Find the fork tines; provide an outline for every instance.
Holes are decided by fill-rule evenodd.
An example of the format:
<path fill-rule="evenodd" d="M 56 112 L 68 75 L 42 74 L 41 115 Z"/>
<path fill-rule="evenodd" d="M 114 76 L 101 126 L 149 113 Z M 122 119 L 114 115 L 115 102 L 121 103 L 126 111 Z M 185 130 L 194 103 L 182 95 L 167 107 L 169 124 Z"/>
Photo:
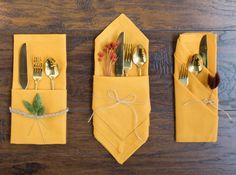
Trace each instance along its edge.
<path fill-rule="evenodd" d="M 180 70 L 179 75 L 179 79 L 184 85 L 188 85 L 188 70 L 185 64 L 182 64 Z"/>
<path fill-rule="evenodd" d="M 133 49 L 133 45 L 131 44 L 125 44 L 125 51 L 124 66 L 124 72 L 125 76 L 128 76 L 128 72 L 132 67 L 132 59 Z"/>
<path fill-rule="evenodd" d="M 33 60 L 33 66 L 34 72 L 42 72 L 43 66 L 42 62 L 40 57 L 34 57 Z"/>
<path fill-rule="evenodd" d="M 35 88 L 37 91 L 38 87 L 38 83 L 41 79 L 42 77 L 43 65 L 42 61 L 40 57 L 34 57 L 33 60 L 33 78 L 35 82 Z"/>

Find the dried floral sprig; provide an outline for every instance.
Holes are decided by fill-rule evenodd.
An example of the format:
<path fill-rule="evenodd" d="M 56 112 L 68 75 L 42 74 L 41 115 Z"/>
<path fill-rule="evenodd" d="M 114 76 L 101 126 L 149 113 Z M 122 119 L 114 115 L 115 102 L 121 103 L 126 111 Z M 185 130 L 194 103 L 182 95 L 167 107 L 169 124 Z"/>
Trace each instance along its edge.
<path fill-rule="evenodd" d="M 23 104 L 28 111 L 32 114 L 37 115 L 39 116 L 44 115 L 45 111 L 45 107 L 43 106 L 41 98 L 39 94 L 37 93 L 32 104 L 27 101 L 25 101 L 24 99 Z"/>
<path fill-rule="evenodd" d="M 116 49 L 118 45 L 118 43 L 116 42 L 113 42 L 106 44 L 102 51 L 101 50 L 98 54 L 98 59 L 101 63 L 103 60 L 104 64 L 104 75 L 107 76 L 111 76 L 112 72 L 112 67 L 115 63 L 117 60 Z"/>
<path fill-rule="evenodd" d="M 212 90 L 216 88 L 216 86 L 217 88 L 220 82 L 220 78 L 218 72 L 217 72 L 214 77 L 209 74 L 208 77 L 208 84 L 209 86 Z"/>

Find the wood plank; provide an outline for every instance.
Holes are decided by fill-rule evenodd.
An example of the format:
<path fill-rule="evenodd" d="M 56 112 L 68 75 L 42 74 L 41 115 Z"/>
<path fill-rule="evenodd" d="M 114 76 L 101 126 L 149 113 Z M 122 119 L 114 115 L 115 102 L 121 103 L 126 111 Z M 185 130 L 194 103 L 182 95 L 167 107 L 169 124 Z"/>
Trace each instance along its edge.
<path fill-rule="evenodd" d="M 0 18 L 1 22 L 0 29 L 9 29 L 4 32 L 24 33 L 29 32 L 28 29 L 30 27 L 32 31 L 40 33 L 44 31 L 56 33 L 67 32 L 70 30 L 76 30 L 80 29 L 88 30 L 92 30 L 96 29 L 101 30 L 113 20 L 121 13 L 125 13 L 138 25 L 140 29 L 151 30 L 232 30 L 236 30 L 236 14 L 235 10 L 236 6 L 234 1 L 222 0 L 207 0 L 195 1 L 191 0 L 171 1 L 159 0 L 161 1 L 151 0 L 146 1 L 140 0 L 120 1 L 102 0 L 104 1 L 94 0 L 78 0 L 69 2 L 65 0 L 54 0 L 46 1 L 42 0 L 34 1 L 29 1 L 20 0 L 16 1 L 0 1 Z"/>

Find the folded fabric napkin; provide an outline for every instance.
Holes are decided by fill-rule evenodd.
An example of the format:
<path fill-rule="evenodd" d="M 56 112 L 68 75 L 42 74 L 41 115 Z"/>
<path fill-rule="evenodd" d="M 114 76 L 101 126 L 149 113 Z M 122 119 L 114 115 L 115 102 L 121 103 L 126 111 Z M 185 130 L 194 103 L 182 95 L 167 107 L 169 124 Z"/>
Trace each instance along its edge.
<path fill-rule="evenodd" d="M 149 88 L 148 67 L 148 61 L 143 67 L 143 76 L 137 76 L 137 70 L 135 64 L 127 77 L 104 76 L 102 64 L 98 60 L 98 54 L 102 49 L 105 44 L 116 40 L 121 32 L 125 32 L 125 41 L 130 44 L 142 44 L 148 53 L 148 47 L 149 41 L 141 31 L 133 24 L 129 18 L 122 14 L 109 25 L 95 40 L 95 51 L 94 55 L 95 69 L 93 88 L 93 102 L 92 106 L 93 110 L 93 116 L 94 136 L 113 156 L 121 165 L 142 145 L 147 141 L 149 134 L 149 116 L 151 107 L 150 106 Z"/>
<path fill-rule="evenodd" d="M 67 101 L 66 78 L 66 34 L 24 34 L 16 34 L 14 37 L 14 55 L 12 95 L 11 110 L 12 114 L 11 121 L 11 144 L 66 144 L 66 123 Z M 34 90 L 33 69 L 33 57 L 40 57 L 44 61 L 46 58 L 51 57 L 55 59 L 59 66 L 59 76 L 54 80 L 55 84 L 55 90 L 51 90 L 50 79 L 45 74 L 43 65 L 43 71 L 42 78 L 38 85 L 38 90 Z M 29 113 L 23 103 L 24 100 L 32 103 L 37 93 L 39 94 L 45 109 L 45 114 L 56 114 L 51 116 L 39 117 L 33 116 L 31 117 L 24 115 Z M 19 80 L 19 71 L 20 49 L 23 43 L 26 43 L 27 47 L 27 64 L 28 84 L 26 89 L 22 89 Z"/>
<path fill-rule="evenodd" d="M 179 36 L 176 47 L 175 55 L 175 69 L 174 73 L 175 91 L 175 98 L 176 120 L 176 142 L 217 142 L 218 122 L 218 92 L 217 88 L 213 90 L 209 88 L 208 83 L 208 74 L 215 75 L 217 68 L 217 41 L 215 33 L 184 33 Z M 179 79 L 179 74 L 182 63 L 187 64 L 188 59 L 195 54 L 199 53 L 199 48 L 201 37 L 206 34 L 207 35 L 208 55 L 208 68 L 204 68 L 197 76 L 192 73 L 188 72 L 189 82 L 188 87 L 182 84 Z M 213 103 L 209 103 L 208 99 L 210 96 Z"/>

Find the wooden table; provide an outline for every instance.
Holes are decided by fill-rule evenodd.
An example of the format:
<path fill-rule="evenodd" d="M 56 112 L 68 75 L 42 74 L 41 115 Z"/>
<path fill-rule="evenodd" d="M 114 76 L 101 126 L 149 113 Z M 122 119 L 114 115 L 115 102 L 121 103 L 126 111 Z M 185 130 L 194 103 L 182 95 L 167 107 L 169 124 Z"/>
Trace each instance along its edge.
<path fill-rule="evenodd" d="M 175 134 L 175 124 L 173 80 L 173 55 L 177 38 L 180 33 L 190 31 L 215 31 L 218 35 L 218 67 L 221 77 L 221 83 L 219 88 L 220 106 L 230 113 L 231 117 L 236 119 L 236 13 L 236 2 L 225 0 L 203 0 L 199 1 L 191 0 L 172 1 L 160 0 L 131 0 L 127 1 L 103 0 L 77 0 L 23 1 L 1 0 L 0 5 L 0 171 L 0 175 L 13 174 L 27 174 L 58 175 L 62 174 L 121 175 L 163 175 L 167 174 L 174 175 L 227 175 L 236 174 L 236 124 L 232 124 L 224 115 L 219 115 L 219 138 L 217 143 L 176 143 L 174 138 Z M 103 29 L 117 17 L 120 13 L 124 13 L 131 18 L 150 40 L 150 70 L 151 102 L 152 108 L 151 115 L 150 140 L 144 145 L 121 167 L 112 157 L 93 137 L 91 125 L 87 121 L 92 112 L 91 103 L 93 72 L 94 39 Z M 8 109 L 11 99 L 13 43 L 13 36 L 17 33 L 67 33 L 68 79 L 68 105 L 71 109 L 68 115 L 67 145 L 36 146 L 32 145 L 10 145 L 10 115 Z"/>

